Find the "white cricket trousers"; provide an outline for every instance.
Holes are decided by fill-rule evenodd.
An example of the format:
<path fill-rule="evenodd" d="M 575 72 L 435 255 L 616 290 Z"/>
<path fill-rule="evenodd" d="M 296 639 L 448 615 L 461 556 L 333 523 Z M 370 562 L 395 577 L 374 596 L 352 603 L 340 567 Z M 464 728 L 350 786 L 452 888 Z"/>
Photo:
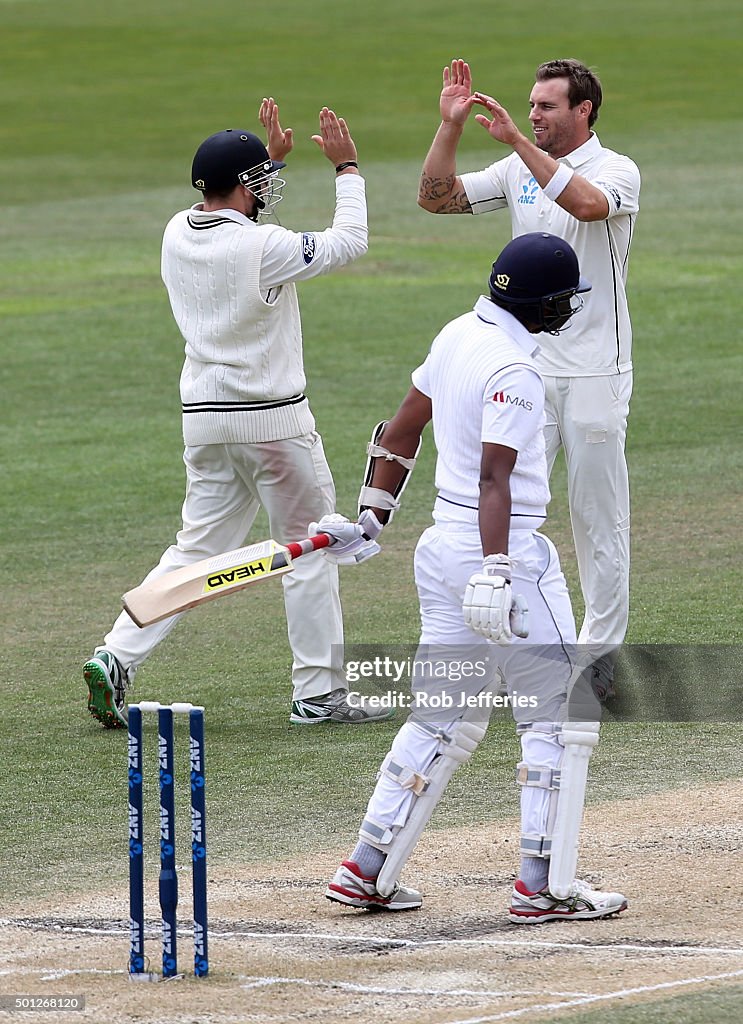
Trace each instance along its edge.
<path fill-rule="evenodd" d="M 570 378 L 545 377 L 546 397 L 546 417 L 545 434 L 548 469 L 551 473 L 558 450 L 563 446 L 567 468 L 569 508 L 585 612 L 577 642 L 611 649 L 624 642 L 629 614 L 630 505 L 628 470 L 625 454 L 627 423 L 633 380 L 632 371 L 614 375 Z"/>
<path fill-rule="evenodd" d="M 184 458 L 187 479 L 181 530 L 156 567 L 144 578 L 148 581 L 189 563 L 242 546 L 261 506 L 267 511 L 270 535 L 281 544 L 306 537 L 308 524 L 335 510 L 335 488 L 319 434 L 314 432 L 300 437 L 255 444 L 221 444 L 185 447 Z M 316 551 L 297 560 L 293 572 L 281 576 L 290 648 L 293 654 L 292 679 L 294 699 L 307 699 L 346 686 L 342 668 L 343 628 L 337 567 Z M 131 681 L 137 668 L 174 627 L 180 614 L 141 629 L 135 625 L 126 612 L 122 612 L 104 639 L 105 648 L 112 651 L 127 670 Z M 257 639 L 245 624 L 245 641 L 248 651 Z"/>
<path fill-rule="evenodd" d="M 516 639 L 507 647 L 499 647 L 474 634 L 464 623 L 462 605 L 466 585 L 471 575 L 482 568 L 483 554 L 477 525 L 446 520 L 445 513 L 436 513 L 436 524 L 425 531 L 417 545 L 414 562 L 422 625 L 419 651 L 433 659 L 447 648 L 460 652 L 466 648 L 471 659 L 477 661 L 477 650 L 487 651 L 504 676 L 510 694 L 515 690 L 539 697 L 539 721 L 556 722 L 560 719 L 572 666 L 570 654 L 575 644 L 575 626 L 569 596 L 555 547 L 549 539 L 529 526 L 530 520 L 511 520 L 519 525 L 510 532 L 509 553 L 514 563 L 512 589 L 526 598 L 529 609 L 529 639 Z M 393 761 L 426 775 L 441 747 L 440 741 L 409 717 L 396 735 L 390 751 Z M 380 774 L 365 815 L 377 824 L 392 829 L 405 825 L 415 795 L 385 774 Z M 564 751 L 556 737 L 525 730 L 520 736 L 523 760 L 533 767 L 558 768 Z M 526 785 L 521 792 L 522 832 L 546 832 L 550 792 Z M 463 712 L 427 715 L 425 719 L 450 734 Z M 541 646 L 553 656 L 543 660 L 528 654 Z M 529 710 L 514 711 L 514 718 L 523 723 L 531 721 Z M 535 677 L 535 665 L 541 675 Z"/>

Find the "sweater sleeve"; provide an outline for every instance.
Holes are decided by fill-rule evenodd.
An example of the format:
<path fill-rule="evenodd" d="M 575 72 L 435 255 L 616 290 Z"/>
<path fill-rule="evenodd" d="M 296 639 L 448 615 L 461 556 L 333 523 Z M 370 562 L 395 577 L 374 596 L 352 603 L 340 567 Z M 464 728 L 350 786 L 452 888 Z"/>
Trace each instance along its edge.
<path fill-rule="evenodd" d="M 368 247 L 367 209 L 364 179 L 358 175 L 341 175 L 336 178 L 336 203 L 333 221 L 330 227 L 322 231 L 292 232 L 278 225 L 270 227 L 263 254 L 259 286 L 264 290 L 291 282 L 306 280 L 329 272 L 351 262 L 364 254 Z"/>

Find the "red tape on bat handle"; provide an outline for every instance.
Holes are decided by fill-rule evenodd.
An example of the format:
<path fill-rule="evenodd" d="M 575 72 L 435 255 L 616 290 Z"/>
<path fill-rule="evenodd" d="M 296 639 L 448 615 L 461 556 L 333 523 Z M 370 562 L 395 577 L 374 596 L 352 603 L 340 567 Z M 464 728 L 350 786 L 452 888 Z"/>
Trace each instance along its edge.
<path fill-rule="evenodd" d="M 333 538 L 327 534 L 322 533 L 300 541 L 288 543 L 286 547 L 292 560 L 302 555 L 331 545 Z"/>

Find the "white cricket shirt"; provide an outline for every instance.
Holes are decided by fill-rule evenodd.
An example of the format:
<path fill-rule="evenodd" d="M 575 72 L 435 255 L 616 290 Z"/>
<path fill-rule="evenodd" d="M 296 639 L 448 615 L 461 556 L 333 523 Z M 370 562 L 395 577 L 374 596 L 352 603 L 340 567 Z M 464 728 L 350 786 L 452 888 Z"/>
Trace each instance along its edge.
<path fill-rule="evenodd" d="M 563 238 L 575 249 L 581 272 L 592 285 L 592 291 L 583 295 L 584 309 L 558 338 L 545 333 L 537 335 L 540 347 L 537 364 L 543 373 L 554 376 L 587 376 L 611 374 L 631 369 L 632 331 L 626 296 L 628 260 L 635 222 L 639 208 L 640 174 L 632 159 L 601 146 L 597 135 L 593 133 L 586 143 L 557 162 L 566 164 L 605 194 L 610 209 L 606 220 L 592 222 L 579 221 L 545 196 L 528 168 L 515 153 L 480 171 L 460 175 L 474 214 L 478 214 L 508 207 L 511 215 L 513 237 L 536 231 L 545 231 Z"/>
<path fill-rule="evenodd" d="M 513 316 L 482 295 L 473 310 L 448 323 L 435 338 L 425 362 L 412 373 L 412 384 L 432 401 L 434 439 L 437 451 L 435 481 L 440 497 L 451 504 L 453 515 L 456 508 L 477 509 L 483 441 L 506 446 L 518 452 L 510 483 L 513 515 L 545 516 L 550 496 L 547 480 L 544 434 L 544 384 L 533 360 L 538 348 L 535 338 Z M 462 514 L 468 522 L 473 517 Z"/>

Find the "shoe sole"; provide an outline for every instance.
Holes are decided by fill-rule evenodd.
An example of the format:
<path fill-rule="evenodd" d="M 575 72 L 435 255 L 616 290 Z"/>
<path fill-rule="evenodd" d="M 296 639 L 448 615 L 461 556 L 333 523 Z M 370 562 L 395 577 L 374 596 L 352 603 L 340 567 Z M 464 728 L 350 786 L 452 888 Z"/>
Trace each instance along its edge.
<path fill-rule="evenodd" d="M 370 911 L 386 911 L 391 912 L 420 909 L 422 905 L 422 899 L 417 902 L 395 905 L 373 897 L 363 898 L 353 895 L 342 889 L 329 886 L 324 895 L 331 901 L 355 908 Z"/>
<path fill-rule="evenodd" d="M 314 717 L 303 717 L 292 714 L 289 720 L 291 725 L 314 725 L 326 723 L 330 723 L 344 725 L 353 725 L 374 724 L 378 722 L 387 721 L 395 716 L 395 709 L 391 709 L 384 716 L 371 718 L 361 718 L 349 719 L 341 717 L 335 717 L 335 713 Z"/>
<path fill-rule="evenodd" d="M 83 675 L 88 687 L 88 709 L 91 715 L 107 729 L 126 729 L 127 724 L 116 707 L 114 692 L 105 672 L 96 662 L 88 662 L 83 669 Z"/>
<path fill-rule="evenodd" d="M 330 720 L 339 724 L 359 725 L 368 724 L 373 724 L 389 720 L 395 716 L 395 709 L 390 709 L 383 715 L 371 717 L 355 718 L 348 718 L 331 716 Z"/>
<path fill-rule="evenodd" d="M 508 917 L 513 924 L 537 924 L 560 920 L 593 920 L 609 918 L 619 914 L 628 908 L 628 904 L 625 900 L 620 907 L 602 911 L 578 911 L 574 912 L 568 911 L 561 912 L 549 911 L 542 912 L 538 911 L 516 912 L 511 910 Z"/>

